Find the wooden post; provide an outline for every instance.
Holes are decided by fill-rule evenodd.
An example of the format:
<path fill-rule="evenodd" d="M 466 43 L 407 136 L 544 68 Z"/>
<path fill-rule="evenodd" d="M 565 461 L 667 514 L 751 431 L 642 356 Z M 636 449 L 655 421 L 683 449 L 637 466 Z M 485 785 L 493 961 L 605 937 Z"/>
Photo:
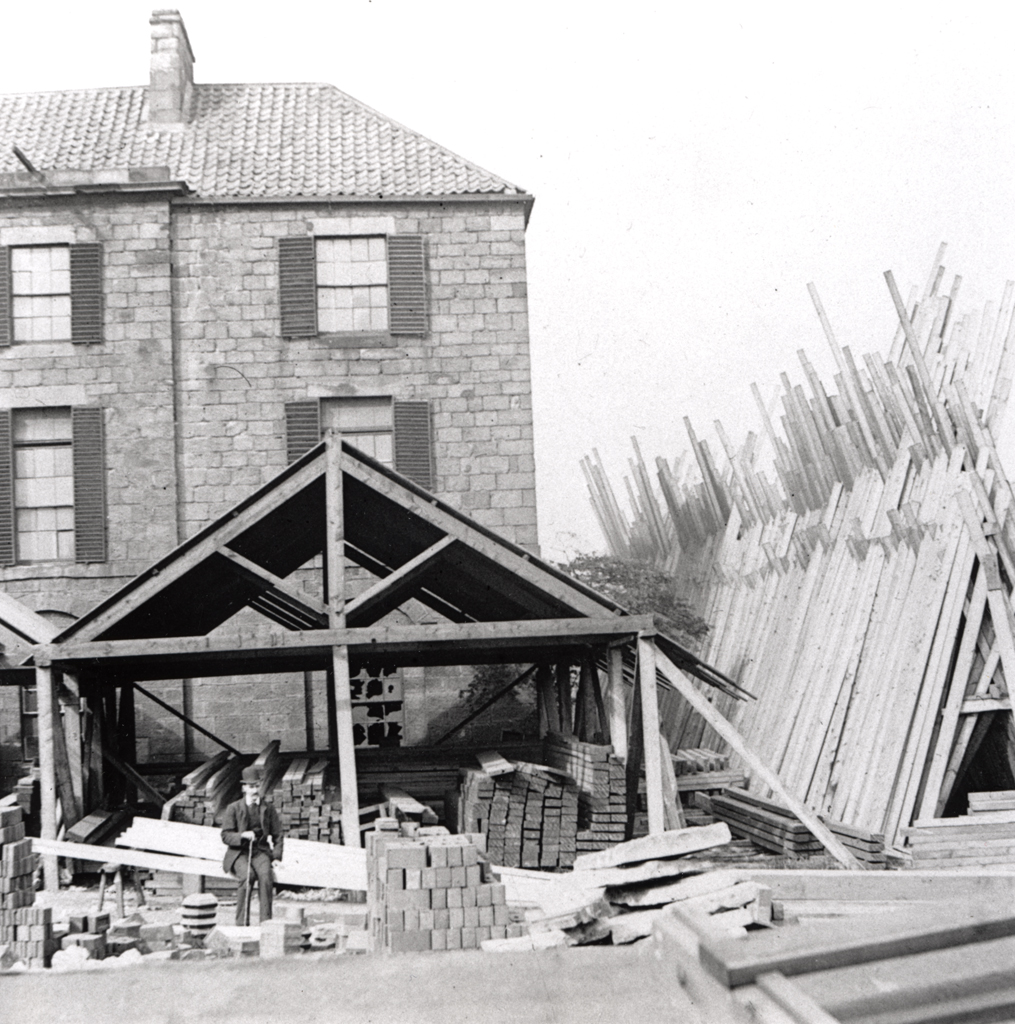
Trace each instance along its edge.
<path fill-rule="evenodd" d="M 117 753 L 121 760 L 132 767 L 136 766 L 136 725 L 133 684 L 125 683 L 120 687 L 117 729 Z M 138 800 L 138 788 L 127 779 L 126 792 L 128 803 Z"/>
<path fill-rule="evenodd" d="M 627 730 L 627 711 L 623 672 L 623 650 L 619 647 L 613 647 L 608 650 L 608 687 L 607 698 L 610 735 L 614 753 L 617 757 L 626 762 L 628 755 Z"/>
<path fill-rule="evenodd" d="M 571 695 L 571 667 L 569 662 L 559 662 L 556 667 L 557 700 L 561 735 L 568 736 L 573 736 L 573 715 Z"/>
<path fill-rule="evenodd" d="M 641 696 L 643 740 L 648 816 L 648 830 L 650 835 L 665 832 L 665 820 L 658 703 L 656 688 L 656 649 L 653 639 L 638 636 L 638 656 L 639 684 Z"/>
<path fill-rule="evenodd" d="M 344 845 L 360 847 L 358 790 L 353 729 L 348 646 L 339 645 L 332 648 L 333 729 L 337 747 L 342 801 L 342 829 Z M 340 629 L 345 627 L 345 579 L 344 508 L 341 434 L 334 429 L 327 432 L 326 465 L 326 537 L 325 560 L 327 576 L 327 598 L 330 629 Z"/>
<path fill-rule="evenodd" d="M 49 666 L 36 668 L 36 695 L 37 701 L 41 812 L 41 835 L 43 839 L 55 840 L 57 836 L 57 790 L 54 739 L 55 715 L 55 700 L 52 670 Z M 47 891 L 56 892 L 59 888 L 58 860 L 56 856 L 46 855 L 43 859 L 44 885 Z"/>
<path fill-rule="evenodd" d="M 81 814 L 84 814 L 85 800 L 84 769 L 82 755 L 81 707 L 80 692 L 76 679 L 70 675 L 64 674 L 63 679 L 67 689 L 62 694 L 58 686 L 58 699 L 61 715 L 67 760 L 74 799 Z"/>
<path fill-rule="evenodd" d="M 557 705 L 553 668 L 550 664 L 539 665 L 537 673 L 537 690 L 539 699 L 540 719 L 540 736 L 544 736 L 548 732 L 560 733 L 559 711 Z"/>

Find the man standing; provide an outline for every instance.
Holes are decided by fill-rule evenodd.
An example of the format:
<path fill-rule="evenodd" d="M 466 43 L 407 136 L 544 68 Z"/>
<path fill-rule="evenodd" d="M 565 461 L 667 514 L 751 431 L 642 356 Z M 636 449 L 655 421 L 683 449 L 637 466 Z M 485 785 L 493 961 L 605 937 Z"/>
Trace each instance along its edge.
<path fill-rule="evenodd" d="M 221 836 L 228 849 L 224 858 L 223 867 L 238 879 L 236 918 L 236 925 L 249 924 L 249 904 L 251 884 L 256 877 L 259 895 L 260 922 L 264 922 L 272 918 L 273 876 L 272 861 L 282 859 L 283 837 L 280 819 L 273 805 L 261 802 L 259 792 L 261 780 L 259 771 L 253 767 L 246 767 L 242 773 L 242 798 L 228 805 L 224 813 Z"/>

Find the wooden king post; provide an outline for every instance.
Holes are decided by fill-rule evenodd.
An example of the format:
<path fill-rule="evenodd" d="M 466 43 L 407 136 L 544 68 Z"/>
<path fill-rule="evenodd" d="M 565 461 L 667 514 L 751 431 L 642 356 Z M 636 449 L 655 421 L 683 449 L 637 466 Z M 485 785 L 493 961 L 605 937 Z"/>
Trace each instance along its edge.
<path fill-rule="evenodd" d="M 334 732 L 337 742 L 342 804 L 343 845 L 360 847 L 358 791 L 353 729 L 348 648 L 345 644 L 332 647 L 332 683 L 334 690 Z M 326 544 L 325 552 L 328 591 L 327 598 L 330 629 L 345 628 L 345 578 L 344 511 L 341 433 L 329 428 L 326 437 Z"/>

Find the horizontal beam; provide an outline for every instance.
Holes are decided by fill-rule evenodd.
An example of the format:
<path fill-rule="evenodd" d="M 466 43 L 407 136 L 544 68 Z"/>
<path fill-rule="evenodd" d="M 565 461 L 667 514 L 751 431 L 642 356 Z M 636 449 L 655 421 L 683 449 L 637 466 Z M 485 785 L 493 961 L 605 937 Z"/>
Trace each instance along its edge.
<path fill-rule="evenodd" d="M 964 715 L 999 711 L 1012 711 L 1012 704 L 1010 698 L 971 697 L 963 701 L 959 712 Z"/>
<path fill-rule="evenodd" d="M 213 635 L 194 637 L 162 638 L 39 645 L 33 651 L 35 665 L 47 664 L 99 668 L 107 672 L 133 673 L 135 679 L 173 678 L 161 673 L 177 669 L 165 662 L 189 662 L 188 671 L 199 676 L 204 662 L 209 675 L 215 675 L 215 661 L 259 660 L 262 672 L 277 671 L 270 663 L 329 657 L 333 646 L 347 646 L 352 657 L 385 657 L 397 663 L 414 664 L 423 656 L 431 664 L 465 664 L 476 651 L 502 652 L 580 645 L 597 645 L 655 630 L 652 615 L 619 617 L 518 620 L 495 622 L 412 625 L 389 625 L 283 633 L 251 633 L 238 636 Z"/>
<path fill-rule="evenodd" d="M 222 862 L 164 854 L 119 847 L 113 847 L 33 838 L 33 851 L 41 854 L 101 863 L 105 862 L 176 873 L 219 878 L 233 878 L 222 867 Z"/>

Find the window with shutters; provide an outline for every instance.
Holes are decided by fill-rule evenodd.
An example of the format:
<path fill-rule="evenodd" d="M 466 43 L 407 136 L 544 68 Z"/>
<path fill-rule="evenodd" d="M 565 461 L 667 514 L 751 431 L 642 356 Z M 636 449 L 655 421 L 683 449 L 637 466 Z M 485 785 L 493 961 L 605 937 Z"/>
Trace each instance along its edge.
<path fill-rule="evenodd" d="M 101 562 L 107 558 L 105 472 L 102 410 L 95 407 L 60 407 L 0 410 L 0 564 L 58 561 Z"/>
<path fill-rule="evenodd" d="M 286 403 L 286 450 L 289 463 L 295 461 L 319 443 L 328 428 L 338 429 L 348 443 L 428 490 L 434 486 L 431 416 L 429 402 L 393 400 L 390 396 L 315 399 Z"/>
<path fill-rule="evenodd" d="M 291 338 L 327 336 L 340 340 L 344 337 L 384 344 L 383 339 L 399 335 L 423 335 L 426 331 L 426 293 L 423 237 L 415 235 L 327 237 L 287 237 L 279 239 L 279 293 L 282 337 Z"/>
<path fill-rule="evenodd" d="M 86 344 L 102 341 L 103 320 L 102 267 L 102 246 L 96 243 L 0 247 L 0 345 L 69 341 Z"/>

